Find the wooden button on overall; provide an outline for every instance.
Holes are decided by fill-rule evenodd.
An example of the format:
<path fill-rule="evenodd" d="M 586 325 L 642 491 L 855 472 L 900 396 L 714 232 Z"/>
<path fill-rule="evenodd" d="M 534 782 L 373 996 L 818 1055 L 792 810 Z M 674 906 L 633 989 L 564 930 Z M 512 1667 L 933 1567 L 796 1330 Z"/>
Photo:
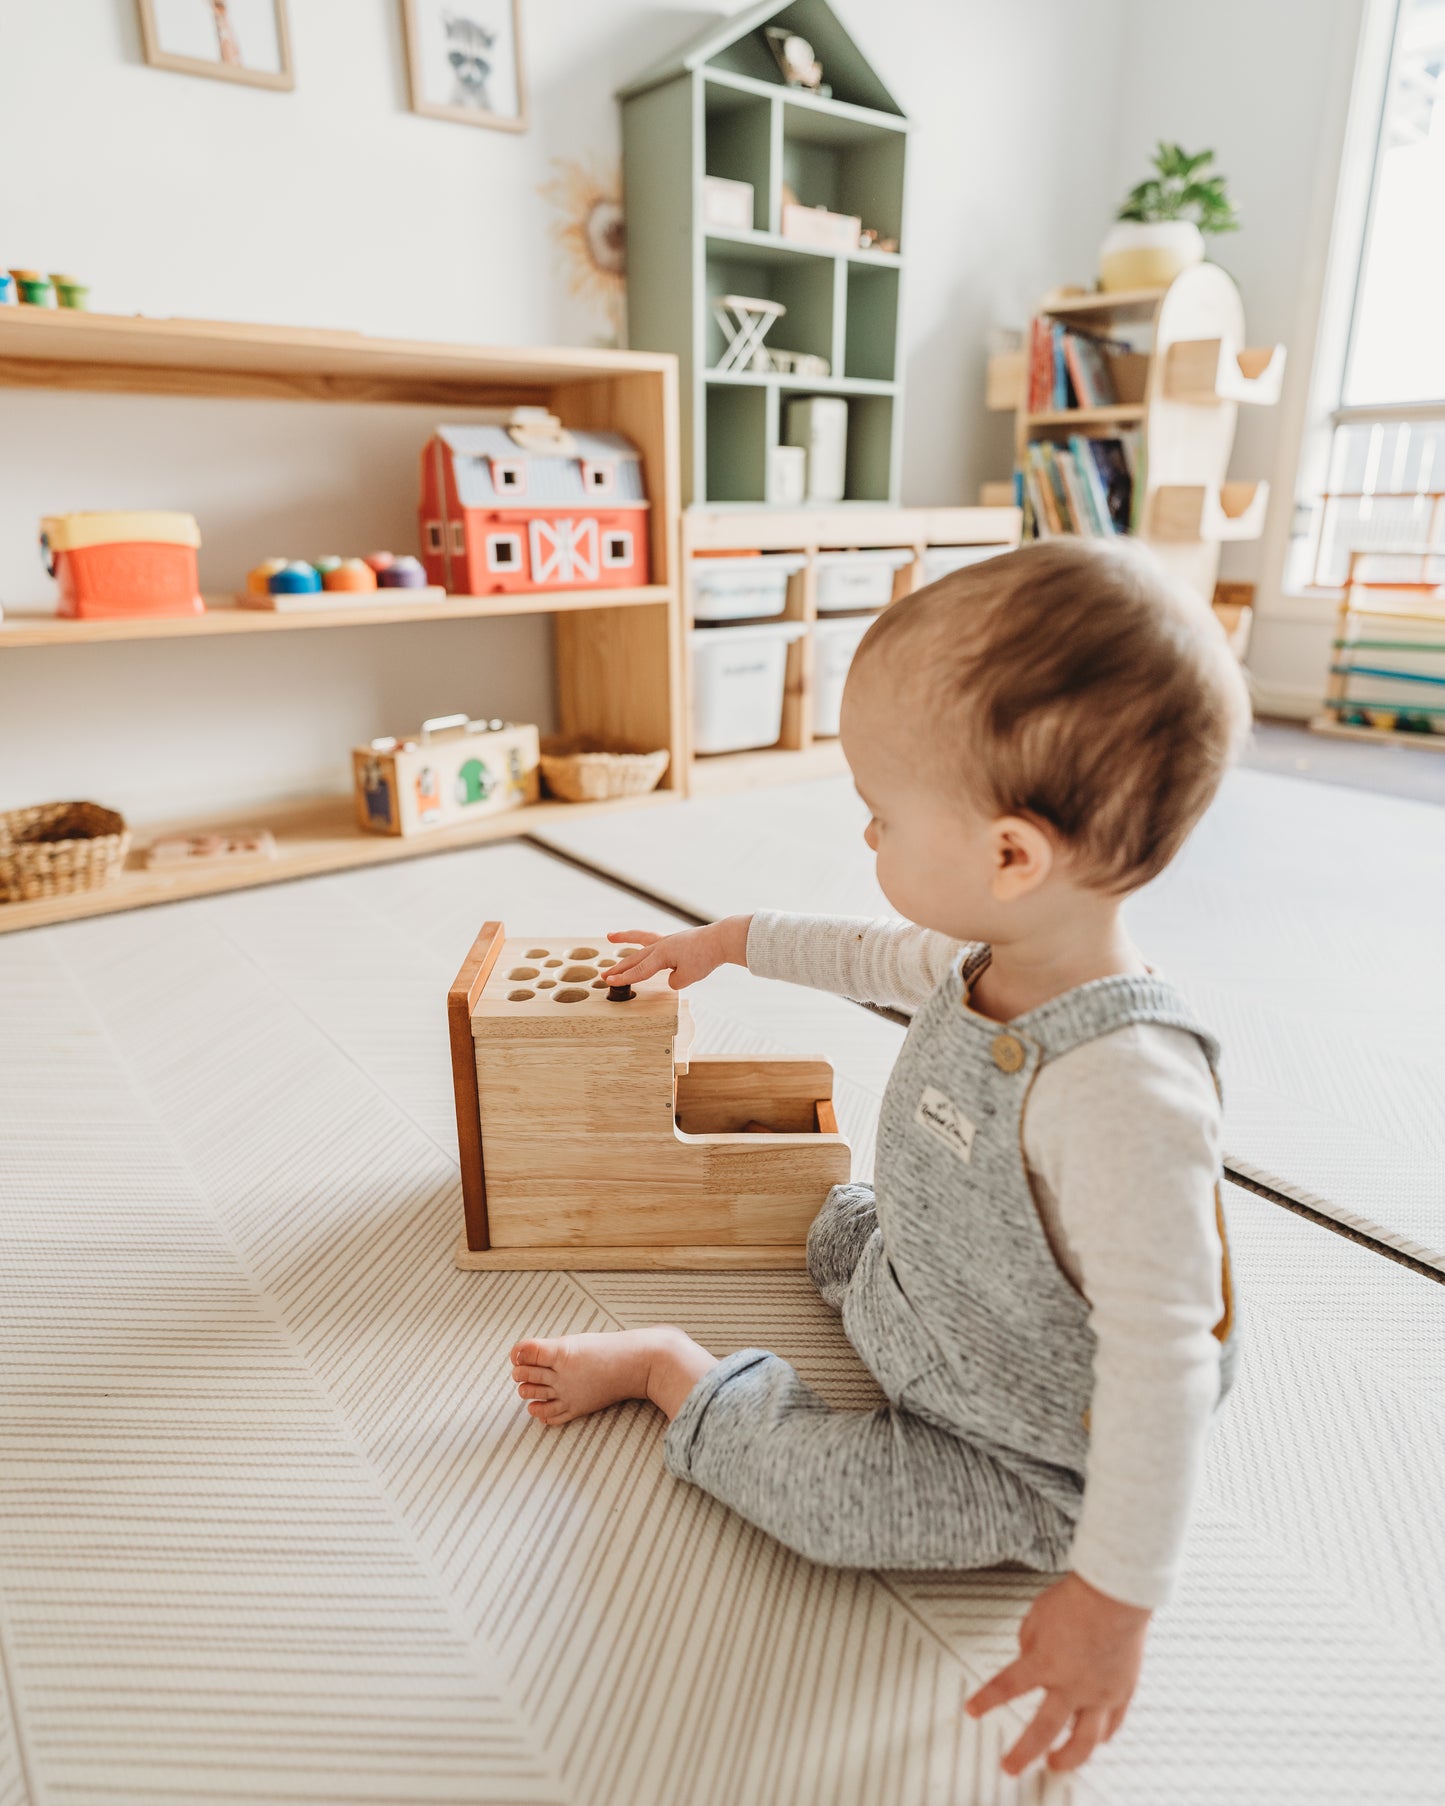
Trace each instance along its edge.
<path fill-rule="evenodd" d="M 1023 1044 L 1015 1035 L 1004 1033 L 994 1038 L 991 1048 L 993 1059 L 998 1068 L 1005 1073 L 1014 1073 L 1020 1070 L 1025 1063 L 1026 1056 Z"/>

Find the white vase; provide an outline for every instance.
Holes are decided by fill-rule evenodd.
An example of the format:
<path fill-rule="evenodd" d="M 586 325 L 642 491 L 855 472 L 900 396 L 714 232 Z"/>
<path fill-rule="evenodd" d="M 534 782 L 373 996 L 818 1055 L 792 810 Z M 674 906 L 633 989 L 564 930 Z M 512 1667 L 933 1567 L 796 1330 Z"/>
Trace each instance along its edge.
<path fill-rule="evenodd" d="M 1099 251 L 1099 276 L 1102 289 L 1108 292 L 1168 286 L 1181 271 L 1204 260 L 1204 240 L 1198 227 L 1190 221 L 1177 220 L 1160 222 L 1116 221 L 1105 236 Z"/>

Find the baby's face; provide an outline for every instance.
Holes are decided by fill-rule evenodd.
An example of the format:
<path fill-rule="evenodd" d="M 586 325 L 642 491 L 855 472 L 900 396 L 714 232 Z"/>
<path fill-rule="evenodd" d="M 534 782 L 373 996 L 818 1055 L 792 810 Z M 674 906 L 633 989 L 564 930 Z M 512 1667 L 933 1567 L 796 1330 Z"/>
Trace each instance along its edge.
<path fill-rule="evenodd" d="M 866 681 L 847 686 L 842 717 L 842 745 L 858 791 L 871 813 L 864 839 L 875 854 L 878 882 L 892 908 L 915 923 L 959 940 L 1002 940 L 1009 901 L 996 895 L 999 860 L 995 822 L 962 797 L 945 796 L 909 752 L 921 737 L 900 721 L 883 683 Z"/>

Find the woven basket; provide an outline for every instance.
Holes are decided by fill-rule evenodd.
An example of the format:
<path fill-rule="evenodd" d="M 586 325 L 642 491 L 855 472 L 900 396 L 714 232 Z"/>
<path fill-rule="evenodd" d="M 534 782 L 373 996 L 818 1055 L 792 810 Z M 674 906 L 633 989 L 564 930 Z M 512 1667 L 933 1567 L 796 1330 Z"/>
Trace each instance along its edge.
<path fill-rule="evenodd" d="M 638 752 L 605 750 L 600 742 L 580 737 L 569 739 L 547 739 L 541 744 L 540 761 L 543 778 L 550 793 L 566 801 L 585 802 L 645 794 L 655 789 L 668 767 L 669 751 Z"/>
<path fill-rule="evenodd" d="M 131 835 L 122 816 L 91 801 L 49 803 L 0 813 L 0 901 L 21 901 L 59 895 L 103 885 L 118 876 L 124 865 Z"/>

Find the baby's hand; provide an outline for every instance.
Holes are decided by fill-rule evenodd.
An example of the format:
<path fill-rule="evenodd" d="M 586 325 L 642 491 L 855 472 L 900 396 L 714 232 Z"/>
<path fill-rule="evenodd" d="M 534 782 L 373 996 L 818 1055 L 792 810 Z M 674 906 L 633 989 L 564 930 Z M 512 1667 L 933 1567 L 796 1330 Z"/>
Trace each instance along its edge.
<path fill-rule="evenodd" d="M 1103 1594 L 1074 1573 L 1069 1573 L 1037 1598 L 1019 1628 L 1020 1655 L 967 1701 L 966 1710 L 975 1717 L 1021 1695 L 1043 1687 L 1045 1694 L 1026 1730 L 1003 1760 L 1003 1770 L 1015 1776 L 1045 1752 L 1049 1769 L 1066 1770 L 1082 1766 L 1100 1742 L 1107 1742 L 1122 1724 L 1138 1679 L 1151 1612 Z M 1072 1733 L 1060 1749 L 1052 1749 L 1065 1729 Z"/>
<path fill-rule="evenodd" d="M 745 964 L 748 917 L 733 917 L 707 925 L 662 936 L 648 931 L 613 932 L 608 935 L 609 942 L 639 945 L 644 949 L 621 960 L 605 974 L 610 985 L 635 984 L 662 970 L 671 970 L 670 985 L 676 991 L 701 980 L 718 967 L 729 962 Z"/>

